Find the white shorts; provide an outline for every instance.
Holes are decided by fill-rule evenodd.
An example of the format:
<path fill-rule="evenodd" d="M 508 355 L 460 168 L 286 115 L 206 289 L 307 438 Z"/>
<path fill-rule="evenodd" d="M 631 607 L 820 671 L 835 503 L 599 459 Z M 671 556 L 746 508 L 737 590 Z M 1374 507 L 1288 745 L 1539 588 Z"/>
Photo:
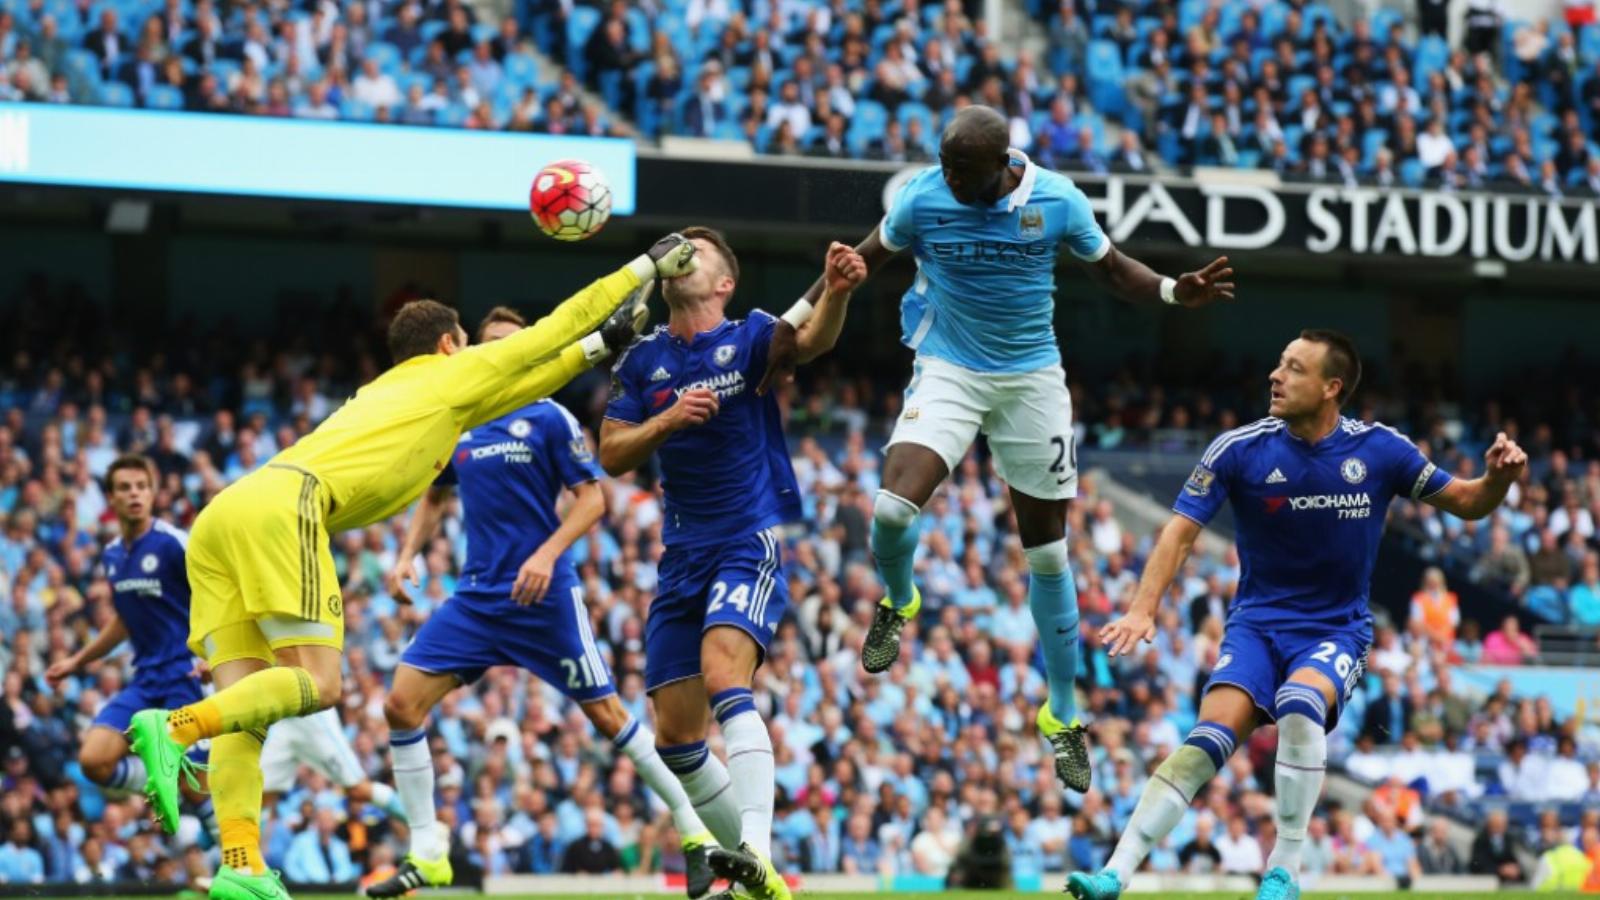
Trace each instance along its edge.
<path fill-rule="evenodd" d="M 1078 478 L 1070 396 L 1060 364 L 1026 372 L 990 373 L 970 370 L 937 358 L 919 357 L 889 444 L 914 443 L 937 452 L 953 473 L 981 430 L 987 437 L 998 473 L 1015 491 L 1040 500 L 1075 499 Z"/>
<path fill-rule="evenodd" d="M 285 719 L 271 725 L 259 760 L 263 771 L 263 791 L 270 793 L 286 793 L 294 787 L 300 764 L 308 765 L 341 787 L 350 788 L 368 779 L 344 734 L 336 709 L 326 709 L 309 716 Z"/>

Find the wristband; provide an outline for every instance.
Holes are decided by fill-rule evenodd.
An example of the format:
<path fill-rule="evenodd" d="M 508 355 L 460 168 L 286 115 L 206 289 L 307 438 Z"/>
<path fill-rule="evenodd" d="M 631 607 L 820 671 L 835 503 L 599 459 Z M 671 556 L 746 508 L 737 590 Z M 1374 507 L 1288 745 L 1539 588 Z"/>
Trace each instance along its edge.
<path fill-rule="evenodd" d="M 1159 293 L 1162 302 L 1169 305 L 1178 305 L 1178 300 L 1175 295 L 1176 281 L 1170 277 L 1163 277 L 1160 283 Z"/>
<path fill-rule="evenodd" d="M 814 312 L 814 304 L 802 297 L 780 317 L 798 331 L 812 316 Z"/>
<path fill-rule="evenodd" d="M 654 282 L 659 273 L 656 263 L 648 254 L 642 254 L 629 262 L 625 268 L 631 270 L 641 284 L 649 284 Z"/>

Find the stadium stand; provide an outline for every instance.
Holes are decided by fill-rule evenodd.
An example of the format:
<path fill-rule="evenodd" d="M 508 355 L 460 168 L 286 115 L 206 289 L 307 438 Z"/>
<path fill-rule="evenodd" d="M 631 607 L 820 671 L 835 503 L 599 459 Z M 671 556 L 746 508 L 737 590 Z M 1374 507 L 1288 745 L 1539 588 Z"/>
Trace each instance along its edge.
<path fill-rule="evenodd" d="M 1123 606 L 1152 542 L 1091 474 L 1070 521 L 1087 650 L 1080 682 L 1094 724 L 1095 791 L 1064 806 L 1031 723 L 1044 688 L 1018 545 L 999 483 L 981 456 L 973 455 L 929 507 L 917 574 L 929 611 L 887 677 L 863 678 L 855 653 L 880 592 L 866 542 L 884 424 L 898 412 L 898 387 L 837 369 L 809 379 L 787 397 L 790 442 L 807 507 L 805 521 L 785 534 L 795 602 L 756 688 L 778 752 L 777 860 L 787 872 L 873 872 L 943 878 L 967 829 L 999 816 L 1018 877 L 1100 865 L 1153 768 L 1194 723 L 1196 690 L 1217 661 L 1218 639 L 1240 569 L 1227 543 L 1188 562 L 1147 652 L 1113 663 L 1098 644 L 1095 628 Z M 146 822 L 143 798 L 105 796 L 76 770 L 75 736 L 126 675 L 118 658 L 51 690 L 43 669 L 88 641 L 110 600 L 98 553 L 114 531 L 99 478 L 116 453 L 140 449 L 162 470 L 159 514 L 182 527 L 213 493 L 304 433 L 380 367 L 371 317 L 344 303 L 331 304 L 293 338 L 249 340 L 177 326 L 136 351 L 114 336 L 80 288 L 33 279 L 14 295 L 0 329 L 0 631 L 1 710 L 0 882 L 195 882 L 207 875 L 206 840 L 193 820 L 169 843 Z M 1495 430 L 1516 431 L 1535 457 L 1527 479 L 1484 529 L 1406 504 L 1394 514 L 1402 551 L 1433 565 L 1408 604 L 1385 613 L 1370 667 L 1332 743 L 1345 771 L 1373 789 L 1360 807 L 1330 803 L 1312 825 L 1307 873 L 1480 872 L 1525 881 L 1535 851 L 1569 844 L 1600 854 L 1600 733 L 1576 716 L 1559 721 L 1548 700 L 1514 696 L 1508 683 L 1480 700 L 1451 678 L 1460 661 L 1553 662 L 1520 624 L 1557 620 L 1595 648 L 1600 505 L 1600 410 L 1559 396 L 1518 408 L 1432 399 L 1412 408 L 1394 384 L 1365 392 L 1359 412 L 1413 425 L 1439 464 L 1469 473 Z M 498 670 L 441 706 L 432 728 L 442 819 L 453 827 L 457 873 L 557 872 L 570 867 L 564 853 L 596 817 L 629 872 L 675 872 L 683 863 L 670 823 L 628 767 L 558 694 L 518 671 Z M 342 723 L 367 773 L 386 779 L 385 684 L 417 622 L 451 593 L 463 550 L 456 512 L 427 551 L 419 602 L 403 607 L 383 591 L 405 518 L 335 539 L 349 640 Z M 641 628 L 661 551 L 661 499 L 647 476 L 608 480 L 611 517 L 576 546 L 600 648 L 616 668 L 624 704 L 643 720 Z M 1077 388 L 1086 460 L 1188 449 L 1258 405 L 1259 373 L 1163 387 L 1147 373 L 1128 371 Z M 308 770 L 266 815 L 267 859 L 299 882 L 339 881 L 392 864 L 391 822 Z M 1150 861 L 1156 871 L 1257 871 L 1272 843 L 1269 728 L 1255 737 Z M 582 419 L 594 422 L 604 385 L 590 379 L 562 396 Z M 1446 838 L 1449 819 L 1481 830 L 1468 854 Z M 1486 608 L 1459 599 L 1469 589 L 1488 597 Z"/>
<path fill-rule="evenodd" d="M 1323 3 L 1184 0 L 1105 7 L 1027 0 L 1045 59 L 1000 48 L 971 3 L 864 0 L 740 4 L 721 0 L 657 0 L 588 5 L 525 0 L 494 24 L 459 0 L 420 5 L 327 0 L 293 10 L 254 3 L 219 8 L 212 0 L 6 0 L 0 7 L 0 98 L 557 133 L 602 134 L 679 135 L 744 140 L 763 153 L 917 162 L 933 158 L 941 123 L 958 107 L 979 101 L 1008 112 L 1015 145 L 1058 168 L 1105 172 L 1199 165 L 1271 170 L 1288 179 L 1332 183 L 1502 189 L 1555 196 L 1600 194 L 1600 25 L 1581 15 L 1569 21 L 1505 21 L 1491 9 L 1475 15 L 1459 47 L 1450 45 L 1436 20 L 1407 21 L 1393 8 L 1343 22 Z"/>

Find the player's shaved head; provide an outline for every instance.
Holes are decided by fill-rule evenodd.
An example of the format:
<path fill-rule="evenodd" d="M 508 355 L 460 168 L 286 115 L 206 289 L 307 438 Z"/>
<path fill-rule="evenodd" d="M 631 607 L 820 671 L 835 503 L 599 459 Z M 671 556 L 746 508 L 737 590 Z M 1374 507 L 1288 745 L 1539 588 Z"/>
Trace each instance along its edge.
<path fill-rule="evenodd" d="M 941 153 L 956 152 L 968 154 L 1004 156 L 1009 146 L 1009 128 L 1005 118 L 992 108 L 980 105 L 971 105 L 957 112 L 942 134 L 941 143 Z"/>
<path fill-rule="evenodd" d="M 969 205 L 991 205 L 1010 189 L 1005 177 L 1009 163 L 1009 128 L 1005 117 L 989 107 L 974 105 L 960 110 L 946 128 L 941 139 L 940 162 L 944 180 L 958 202 Z"/>

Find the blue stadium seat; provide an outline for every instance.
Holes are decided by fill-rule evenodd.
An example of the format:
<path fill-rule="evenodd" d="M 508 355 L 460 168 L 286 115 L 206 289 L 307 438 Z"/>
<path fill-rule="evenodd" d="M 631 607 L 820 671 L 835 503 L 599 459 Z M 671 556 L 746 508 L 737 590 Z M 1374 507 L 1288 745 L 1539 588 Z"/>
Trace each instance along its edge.
<path fill-rule="evenodd" d="M 1335 15 L 1329 7 L 1320 3 L 1307 4 L 1302 11 L 1302 38 L 1309 38 L 1314 30 L 1315 24 L 1319 21 L 1323 22 L 1329 34 L 1337 34 L 1339 27 Z"/>
<path fill-rule="evenodd" d="M 1375 164 L 1378 151 L 1385 146 L 1388 135 L 1384 129 L 1370 129 L 1363 134 L 1363 165 L 1370 166 Z"/>
<path fill-rule="evenodd" d="M 241 62 L 229 59 L 217 58 L 211 63 L 210 70 L 216 77 L 220 85 L 225 89 L 230 82 L 242 69 Z"/>
<path fill-rule="evenodd" d="M 375 110 L 371 105 L 352 98 L 345 98 L 340 105 L 340 114 L 343 119 L 355 121 L 372 121 L 375 116 Z"/>
<path fill-rule="evenodd" d="M 131 107 L 135 105 L 135 98 L 132 89 L 127 85 L 118 81 L 109 81 L 99 87 L 99 102 L 103 105 L 117 107 Z"/>
<path fill-rule="evenodd" d="M 1303 92 L 1316 89 L 1316 78 L 1310 75 L 1292 75 L 1287 79 L 1288 106 L 1292 109 L 1298 109 Z"/>
<path fill-rule="evenodd" d="M 1600 62 L 1600 23 L 1585 25 L 1578 37 L 1578 48 L 1583 60 L 1592 66 L 1595 62 Z"/>
<path fill-rule="evenodd" d="M 931 110 L 924 104 L 917 102 L 907 102 L 900 105 L 897 111 L 897 118 L 904 130 L 912 118 L 917 118 L 922 120 L 924 134 L 929 135 L 937 133 L 937 127 Z"/>
<path fill-rule="evenodd" d="M 744 93 L 749 91 L 753 71 L 747 66 L 734 66 L 725 71 L 725 77 L 730 87 L 736 91 Z"/>
<path fill-rule="evenodd" d="M 1376 42 L 1381 46 L 1386 45 L 1388 41 L 1388 32 L 1394 24 L 1403 24 L 1405 16 L 1399 11 L 1393 8 L 1383 7 L 1376 10 L 1370 18 L 1371 32 Z"/>
<path fill-rule="evenodd" d="M 1423 186 L 1425 171 L 1420 160 L 1413 158 L 1408 158 L 1400 162 L 1398 170 L 1402 183 L 1409 187 L 1419 187 Z"/>
<path fill-rule="evenodd" d="M 621 70 L 612 70 L 599 73 L 599 86 L 600 92 L 606 103 L 611 109 L 617 109 L 621 107 L 624 99 L 623 82 L 625 75 Z"/>
<path fill-rule="evenodd" d="M 1274 38 L 1284 29 L 1289 9 L 1289 4 L 1282 2 L 1269 2 L 1261 9 L 1260 18 L 1260 27 L 1263 35 L 1269 38 Z"/>
<path fill-rule="evenodd" d="M 536 84 L 538 80 L 537 64 L 532 57 L 524 53 L 511 53 L 506 56 L 503 65 L 503 73 L 507 79 L 520 86 L 524 86 Z"/>
<path fill-rule="evenodd" d="M 158 84 L 149 88 L 145 95 L 144 104 L 147 108 L 165 110 L 183 110 L 184 100 L 182 92 L 177 88 L 170 85 Z"/>
<path fill-rule="evenodd" d="M 1432 73 L 1443 69 L 1448 62 L 1449 48 L 1444 39 L 1436 35 L 1426 35 L 1417 44 L 1413 75 L 1415 84 L 1424 84 Z"/>
<path fill-rule="evenodd" d="M 470 31 L 471 39 L 474 44 L 491 41 L 497 36 L 497 30 L 494 26 L 483 23 L 479 23 L 472 26 Z"/>
<path fill-rule="evenodd" d="M 393 44 L 385 42 L 374 42 L 368 45 L 366 52 L 366 58 L 374 60 L 383 71 L 392 74 L 400 68 L 401 62 L 401 55 L 398 47 Z"/>
<path fill-rule="evenodd" d="M 444 22 L 435 20 L 431 20 L 422 23 L 419 27 L 419 33 L 424 44 L 429 43 L 448 28 L 448 24 Z"/>
<path fill-rule="evenodd" d="M 463 105 L 456 102 L 436 112 L 436 124 L 449 127 L 459 127 L 463 125 L 471 112 Z"/>
<path fill-rule="evenodd" d="M 1118 46 L 1113 42 L 1102 40 L 1090 41 L 1086 63 L 1086 71 L 1090 98 L 1095 108 L 1104 113 L 1115 115 L 1120 113 L 1124 107 L 1123 66 Z"/>
<path fill-rule="evenodd" d="M 637 8 L 630 8 L 627 14 L 628 35 L 630 50 L 636 53 L 648 54 L 651 48 L 652 31 L 649 19 L 643 11 Z"/>
<path fill-rule="evenodd" d="M 68 77 L 77 77 L 97 84 L 100 79 L 100 70 L 99 61 L 92 51 L 80 48 L 76 48 L 67 51 L 65 58 Z"/>
<path fill-rule="evenodd" d="M 599 10 L 585 6 L 574 6 L 567 20 L 567 43 L 566 47 L 568 67 L 582 80 L 587 74 L 587 62 L 584 51 L 587 42 L 594 31 L 600 24 L 602 16 Z"/>

